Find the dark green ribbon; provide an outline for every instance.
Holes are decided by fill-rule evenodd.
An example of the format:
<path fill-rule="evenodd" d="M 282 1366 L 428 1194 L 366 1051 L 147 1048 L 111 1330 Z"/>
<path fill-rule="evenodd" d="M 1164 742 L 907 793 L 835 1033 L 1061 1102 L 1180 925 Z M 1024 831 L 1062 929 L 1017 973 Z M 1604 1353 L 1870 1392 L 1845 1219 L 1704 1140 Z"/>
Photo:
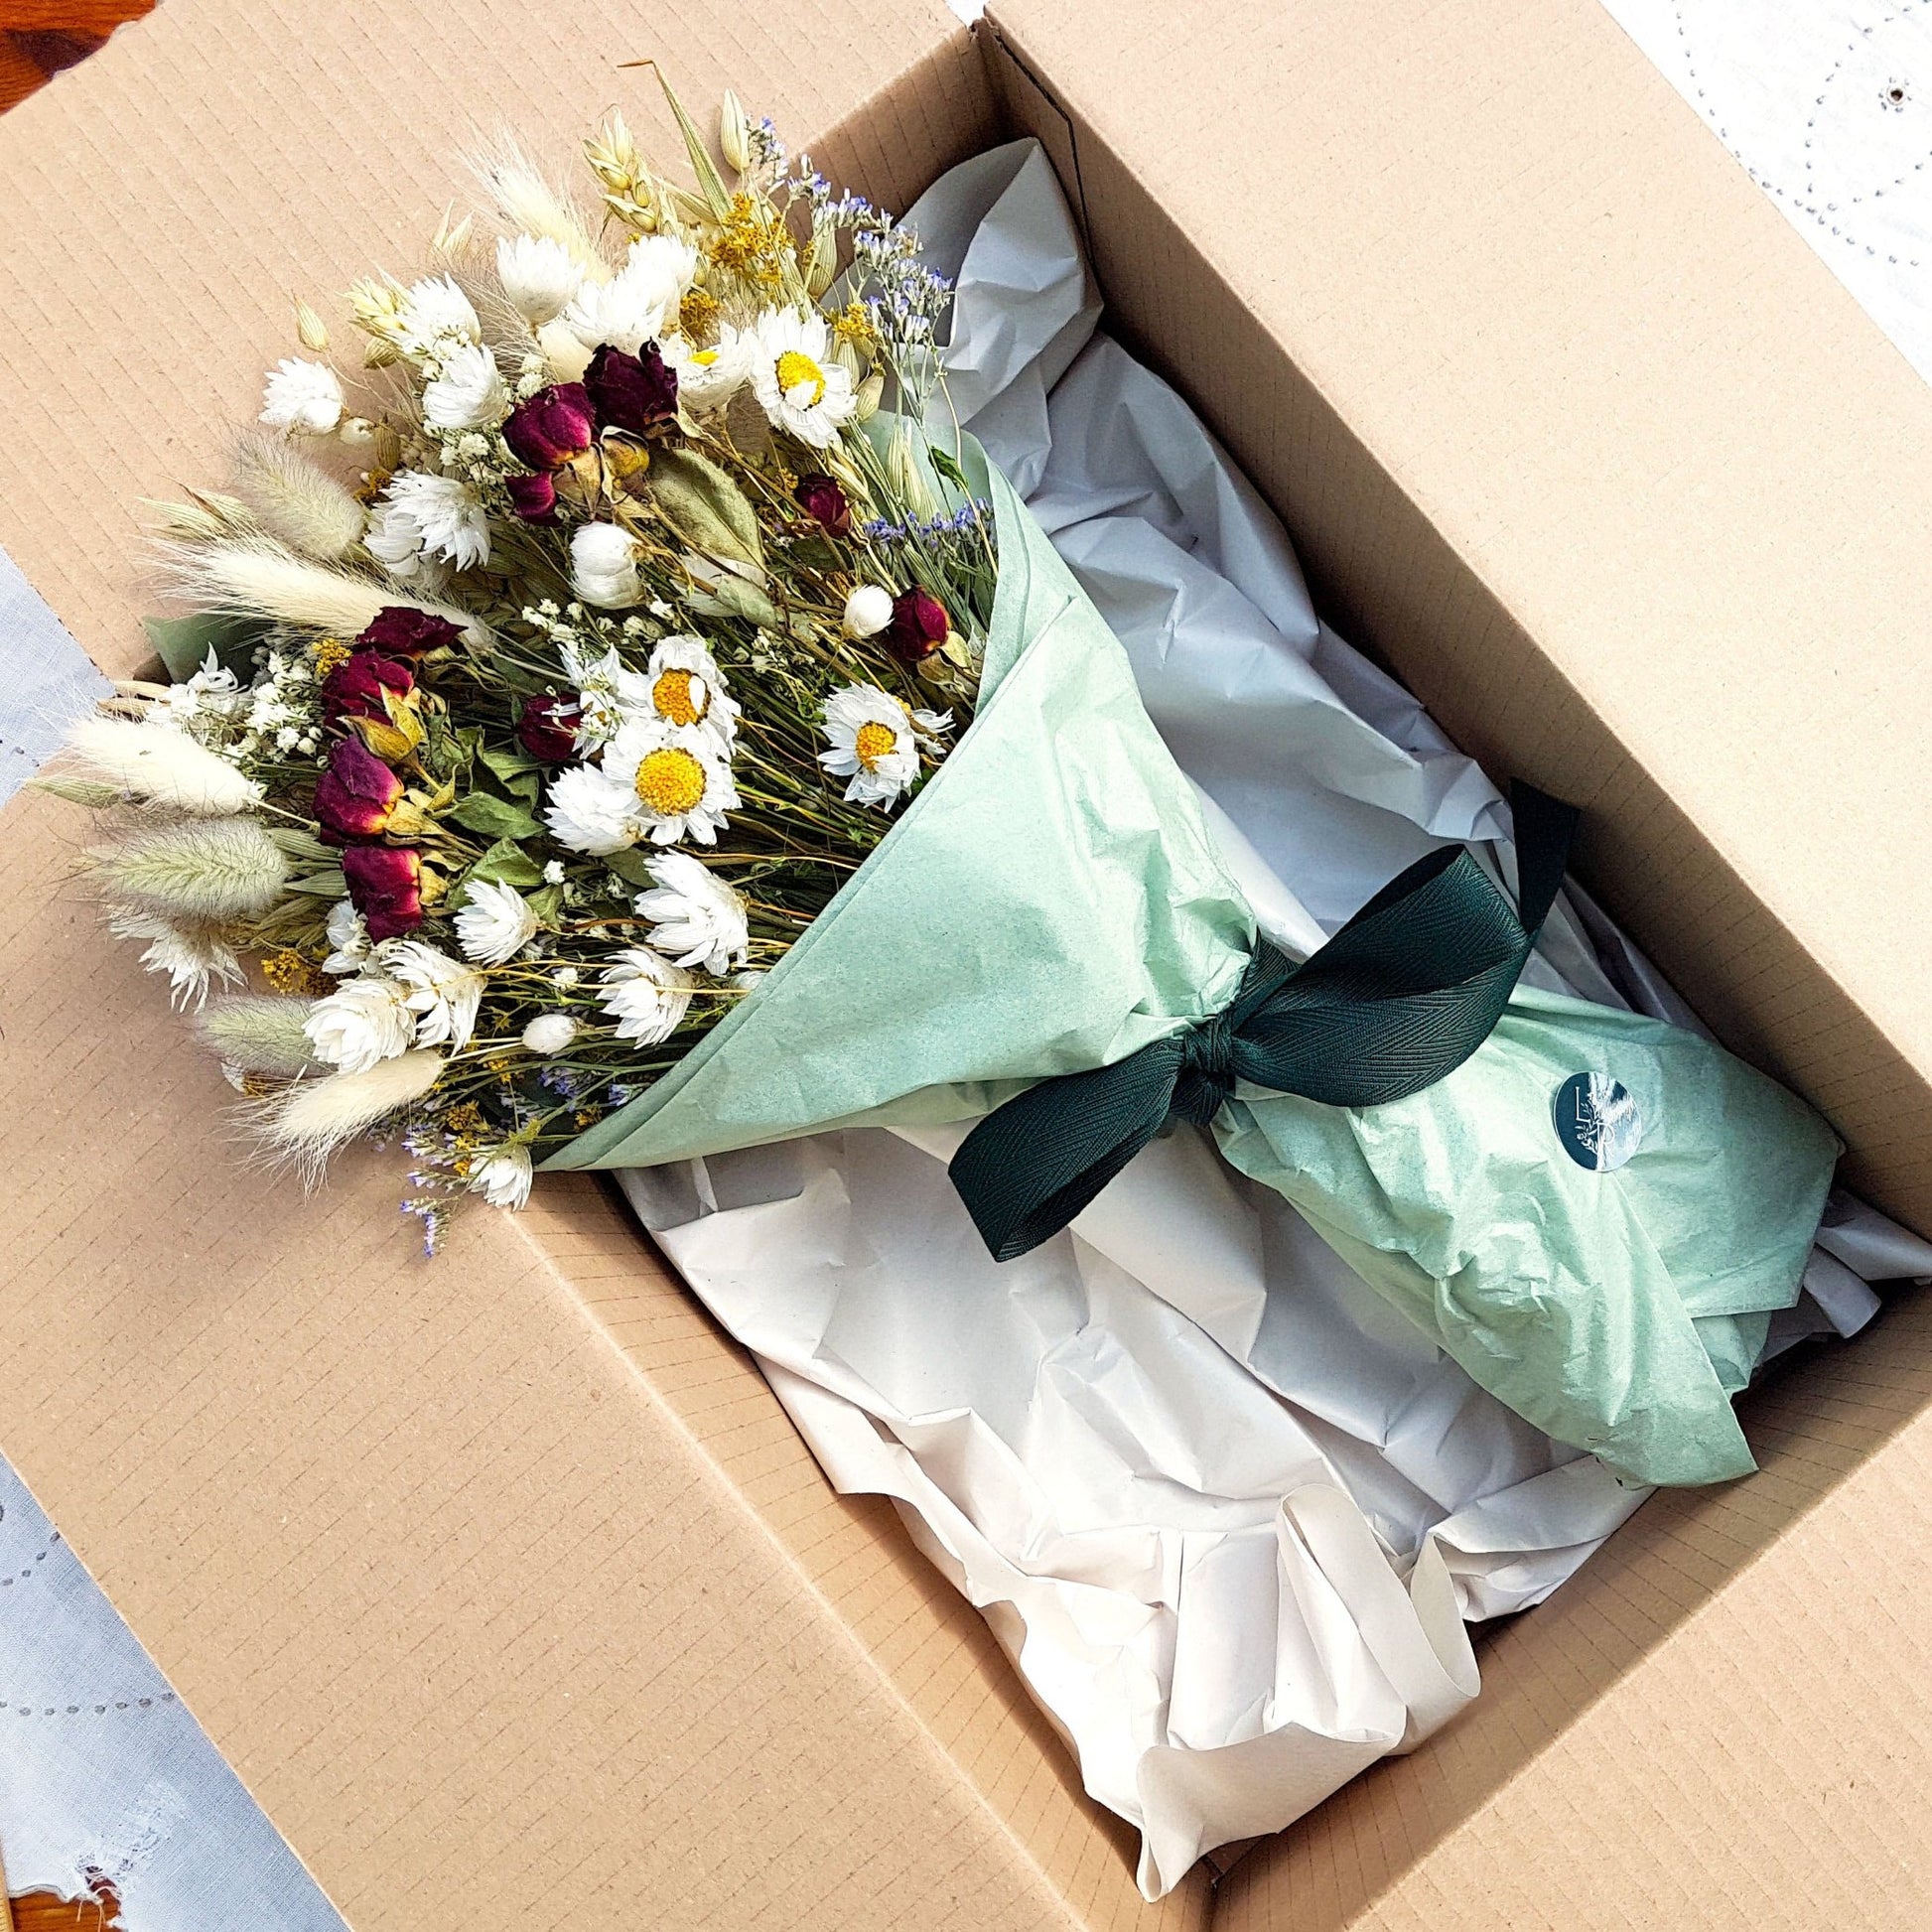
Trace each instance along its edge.
<path fill-rule="evenodd" d="M 1228 1009 L 1109 1065 L 1043 1080 L 981 1120 L 954 1156 L 949 1175 L 994 1257 L 1005 1262 L 1057 1234 L 1173 1119 L 1208 1126 L 1238 1081 L 1338 1106 L 1367 1107 L 1408 1097 L 1441 1079 L 1473 1054 L 1500 1020 L 1563 879 L 1577 816 L 1575 809 L 1521 782 L 1513 788 L 1520 906 L 1514 906 L 1464 847 L 1444 848 L 1403 871 L 1301 966 L 1262 942 Z"/>

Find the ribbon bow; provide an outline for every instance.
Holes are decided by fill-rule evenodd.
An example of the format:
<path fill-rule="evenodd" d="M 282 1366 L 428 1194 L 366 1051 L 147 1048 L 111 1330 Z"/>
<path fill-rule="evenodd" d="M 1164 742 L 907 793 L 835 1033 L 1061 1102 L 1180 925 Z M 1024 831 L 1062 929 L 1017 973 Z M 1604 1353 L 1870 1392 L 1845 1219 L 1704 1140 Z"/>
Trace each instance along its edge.
<path fill-rule="evenodd" d="M 1365 1107 L 1405 1098 L 1440 1080 L 1473 1054 L 1499 1022 L 1562 882 L 1577 820 L 1576 809 L 1520 782 L 1512 788 L 1519 871 L 1519 906 L 1514 907 L 1465 848 L 1448 847 L 1419 860 L 1379 892 L 1319 949 L 1299 967 L 1263 941 L 1227 1009 L 1111 1064 L 1042 1081 L 995 1110 L 973 1129 L 950 1162 L 949 1175 L 993 1256 L 1002 1263 L 1026 1253 L 1062 1229 L 1174 1118 L 1208 1126 L 1240 1081 L 1337 1106 Z"/>

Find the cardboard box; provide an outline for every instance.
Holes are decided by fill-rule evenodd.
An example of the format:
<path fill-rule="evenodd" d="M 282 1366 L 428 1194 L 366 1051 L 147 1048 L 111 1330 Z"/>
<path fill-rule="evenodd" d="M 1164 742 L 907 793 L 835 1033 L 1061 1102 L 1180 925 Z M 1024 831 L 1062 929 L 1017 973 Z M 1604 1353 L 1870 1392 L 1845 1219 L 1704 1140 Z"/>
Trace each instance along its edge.
<path fill-rule="evenodd" d="M 0 1445 L 353 1926 L 961 1927 L 1781 1927 L 1927 1922 L 1932 1307 L 1907 1296 L 1861 1344 L 1825 1353 L 1744 1405 L 1764 1472 L 1730 1489 L 1658 1497 L 1557 1598 L 1484 1642 L 1482 1699 L 1414 1756 L 1379 1766 L 1295 1830 L 1144 1907 L 1126 1829 L 1085 1803 L 1071 1762 L 974 1613 L 922 1566 L 884 1503 L 834 1497 L 753 1368 L 693 1305 L 598 1181 L 547 1179 L 524 1217 L 469 1216 L 443 1262 L 423 1267 L 381 1161 L 354 1163 L 312 1201 L 242 1169 L 208 1130 L 226 1091 L 69 880 L 78 815 L 31 794 L 7 808 L 1 932 Z M 0 123 L 0 540 L 104 669 L 140 662 L 139 500 L 211 476 L 288 333 L 287 294 L 338 288 L 373 260 L 406 266 L 450 192 L 450 156 L 498 119 L 552 153 L 612 101 L 669 144 L 629 59 L 659 57 L 694 100 L 733 83 L 851 184 L 901 204 L 943 166 L 1017 129 L 1044 140 L 1085 226 L 1115 329 L 1178 383 L 1284 511 L 1322 603 L 1497 773 L 1522 772 L 1587 807 L 1582 872 L 1732 1044 L 1806 1091 L 1849 1139 L 1854 1180 L 1900 1218 L 1932 1232 L 1932 1022 L 1924 1003 L 1932 396 L 1592 0 L 1001 0 L 976 41 L 925 0 L 524 7 L 520 0 L 176 0 Z"/>

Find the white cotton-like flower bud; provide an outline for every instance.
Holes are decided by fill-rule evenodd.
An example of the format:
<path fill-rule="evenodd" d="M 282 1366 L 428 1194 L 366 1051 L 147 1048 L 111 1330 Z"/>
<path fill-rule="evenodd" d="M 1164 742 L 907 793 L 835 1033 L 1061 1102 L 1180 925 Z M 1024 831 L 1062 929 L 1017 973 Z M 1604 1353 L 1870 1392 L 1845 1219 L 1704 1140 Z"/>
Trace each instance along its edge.
<path fill-rule="evenodd" d="M 621 609 L 640 603 L 643 592 L 636 568 L 637 544 L 630 534 L 613 523 L 590 523 L 579 528 L 571 537 L 572 584 L 575 593 L 587 603 L 606 609 Z"/>
<path fill-rule="evenodd" d="M 498 239 L 496 253 L 498 277 L 507 300 L 534 328 L 553 321 L 575 298 L 585 279 L 584 270 L 567 246 L 553 237 L 521 234 Z"/>
<path fill-rule="evenodd" d="M 288 860 L 256 818 L 238 816 L 195 819 L 138 832 L 118 846 L 92 855 L 96 874 L 110 898 L 179 921 L 207 924 L 262 913 L 279 897 L 288 875 Z"/>
<path fill-rule="evenodd" d="M 199 817 L 224 816 L 245 812 L 261 801 L 262 789 L 232 764 L 170 724 L 98 716 L 80 721 L 71 729 L 64 748 L 77 774 L 129 797 Z"/>
<path fill-rule="evenodd" d="M 527 1051 L 540 1056 L 557 1055 L 567 1050 L 579 1031 L 577 1022 L 566 1014 L 544 1014 L 531 1019 L 522 1032 L 522 1043 Z"/>
<path fill-rule="evenodd" d="M 266 378 L 259 421 L 286 434 L 326 435 L 334 431 L 343 417 L 345 399 L 340 379 L 328 365 L 305 358 L 293 357 L 281 360 Z"/>
<path fill-rule="evenodd" d="M 366 447 L 375 443 L 379 434 L 377 426 L 368 419 L 359 416 L 344 418 L 338 430 L 339 439 L 344 445 L 354 448 Z"/>
<path fill-rule="evenodd" d="M 851 593 L 846 602 L 842 623 L 848 635 L 860 640 L 880 633 L 893 621 L 894 600 L 891 591 L 875 584 L 861 584 Z"/>

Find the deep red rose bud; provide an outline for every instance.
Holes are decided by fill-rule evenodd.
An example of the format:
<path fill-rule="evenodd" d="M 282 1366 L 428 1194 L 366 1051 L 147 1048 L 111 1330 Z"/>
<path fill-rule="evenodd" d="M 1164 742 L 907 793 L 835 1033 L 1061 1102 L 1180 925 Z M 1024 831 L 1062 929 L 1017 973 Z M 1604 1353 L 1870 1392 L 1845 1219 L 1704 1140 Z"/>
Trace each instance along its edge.
<path fill-rule="evenodd" d="M 435 648 L 456 645 L 462 635 L 459 627 L 448 620 L 412 607 L 389 607 L 381 610 L 354 641 L 358 648 L 371 649 L 392 657 L 416 658 Z"/>
<path fill-rule="evenodd" d="M 423 923 L 421 859 L 415 849 L 375 845 L 349 847 L 343 855 L 343 866 L 350 900 L 365 919 L 370 938 L 379 941 L 404 935 Z"/>
<path fill-rule="evenodd" d="M 929 657 L 943 645 L 951 628 L 951 621 L 943 605 L 923 588 L 914 587 L 900 593 L 894 601 L 892 620 L 882 636 L 887 647 L 902 664 L 915 664 Z"/>
<path fill-rule="evenodd" d="M 583 379 L 599 428 L 642 436 L 674 419 L 677 403 L 677 373 L 665 364 L 656 343 L 646 343 L 635 356 L 607 344 L 596 349 Z"/>
<path fill-rule="evenodd" d="M 794 489 L 795 500 L 830 536 L 845 537 L 851 528 L 850 504 L 844 491 L 835 480 L 823 474 L 811 474 L 800 478 Z"/>
<path fill-rule="evenodd" d="M 381 836 L 403 795 L 403 782 L 391 768 L 366 749 L 359 737 L 349 735 L 332 746 L 327 768 L 316 786 L 315 809 L 324 841 L 338 845 Z"/>
<path fill-rule="evenodd" d="M 517 405 L 502 426 L 502 435 L 515 457 L 533 471 L 556 471 L 590 449 L 596 435 L 591 400 L 583 382 L 548 386 Z"/>
<path fill-rule="evenodd" d="M 519 519 L 535 523 L 547 523 L 556 521 L 557 490 L 553 477 L 547 473 L 539 472 L 531 475 L 507 477 L 505 483 L 512 511 Z"/>
<path fill-rule="evenodd" d="M 516 737 L 522 749 L 535 759 L 549 762 L 561 762 L 575 756 L 577 727 L 581 712 L 581 701 L 576 693 L 563 696 L 542 696 L 526 698 L 516 728 Z"/>
<path fill-rule="evenodd" d="M 415 679 L 407 664 L 371 650 L 357 650 L 329 674 L 320 688 L 326 716 L 332 723 L 349 715 L 383 720 L 388 716 L 382 695 L 385 690 L 400 698 L 412 691 Z"/>

